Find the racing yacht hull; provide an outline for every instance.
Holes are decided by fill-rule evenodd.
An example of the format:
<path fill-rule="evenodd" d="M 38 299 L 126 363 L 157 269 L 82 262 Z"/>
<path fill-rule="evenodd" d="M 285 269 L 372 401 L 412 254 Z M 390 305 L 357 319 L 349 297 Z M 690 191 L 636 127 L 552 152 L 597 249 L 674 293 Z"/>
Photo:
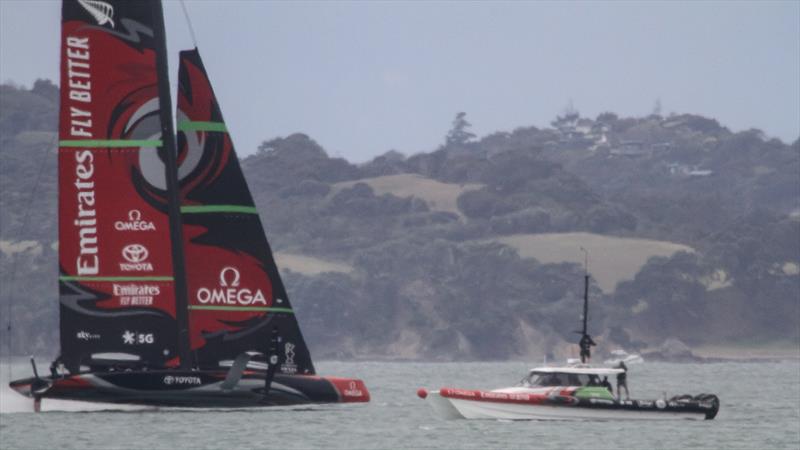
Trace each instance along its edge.
<path fill-rule="evenodd" d="M 62 377 L 30 378 L 12 382 L 9 386 L 20 394 L 36 399 L 53 399 L 116 404 L 128 404 L 160 407 L 235 408 L 313 404 L 369 402 L 370 395 L 364 383 L 358 379 L 297 375 L 275 374 L 268 392 L 265 392 L 265 372 L 248 371 L 233 385 L 226 384 L 227 370 L 199 370 L 195 371 L 165 370 L 155 371 L 88 372 Z"/>

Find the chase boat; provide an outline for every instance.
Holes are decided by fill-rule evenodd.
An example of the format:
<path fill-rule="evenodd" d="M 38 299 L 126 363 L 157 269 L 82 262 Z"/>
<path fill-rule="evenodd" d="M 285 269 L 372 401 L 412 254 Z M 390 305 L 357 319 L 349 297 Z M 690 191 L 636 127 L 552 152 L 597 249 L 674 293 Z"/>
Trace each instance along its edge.
<path fill-rule="evenodd" d="M 581 341 L 581 361 L 569 360 L 566 366 L 534 368 L 517 386 L 487 391 L 462 389 L 446 387 L 430 392 L 421 387 L 416 393 L 419 397 L 428 401 L 438 415 L 446 419 L 556 420 L 675 419 L 711 420 L 715 417 L 720 407 L 718 397 L 712 394 L 686 395 L 650 400 L 623 400 L 612 395 L 610 384 L 603 385 L 601 378 L 613 378 L 627 371 L 621 362 L 619 367 L 592 367 L 584 363 L 590 356 L 590 346 L 596 345 L 587 332 L 589 276 L 587 252 L 583 311 Z"/>
<path fill-rule="evenodd" d="M 701 394 L 696 396 L 684 395 L 653 400 L 624 400 L 615 398 L 609 389 L 601 385 L 601 377 L 612 377 L 624 371 L 619 368 L 604 368 L 576 365 L 572 366 L 535 368 L 516 386 L 488 391 L 451 388 L 446 387 L 429 392 L 421 388 L 417 393 L 419 397 L 427 400 L 438 415 L 445 419 L 552 420 L 678 419 L 709 420 L 715 417 L 719 409 L 719 399 L 714 394 Z"/>

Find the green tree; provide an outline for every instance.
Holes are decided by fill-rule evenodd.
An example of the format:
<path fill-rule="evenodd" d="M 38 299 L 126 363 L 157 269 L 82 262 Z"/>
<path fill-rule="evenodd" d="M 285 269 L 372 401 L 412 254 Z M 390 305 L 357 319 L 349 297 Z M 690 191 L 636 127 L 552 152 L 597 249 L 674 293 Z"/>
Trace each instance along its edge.
<path fill-rule="evenodd" d="M 464 145 L 477 136 L 468 130 L 473 125 L 465 119 L 466 113 L 464 112 L 459 112 L 453 121 L 451 130 L 448 133 L 446 137 L 446 146 L 457 145 Z"/>

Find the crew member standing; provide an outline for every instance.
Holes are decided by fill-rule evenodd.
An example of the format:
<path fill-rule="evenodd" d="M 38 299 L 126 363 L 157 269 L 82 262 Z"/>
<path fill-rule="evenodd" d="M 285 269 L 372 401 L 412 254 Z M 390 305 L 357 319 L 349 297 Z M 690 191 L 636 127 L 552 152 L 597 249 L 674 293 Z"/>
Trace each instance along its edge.
<path fill-rule="evenodd" d="M 579 342 L 581 363 L 585 363 L 590 360 L 591 354 L 591 346 L 596 346 L 596 344 L 588 334 L 583 334 L 581 339 Z"/>
<path fill-rule="evenodd" d="M 625 391 L 625 399 L 629 401 L 629 393 L 626 380 L 627 376 L 627 367 L 622 360 L 618 363 L 618 367 L 624 371 L 617 374 L 617 396 L 619 400 L 621 400 L 622 394 L 623 387 Z"/>
<path fill-rule="evenodd" d="M 608 380 L 608 376 L 604 376 L 602 381 L 601 384 L 601 386 L 605 387 L 613 396 L 613 389 L 611 384 Z"/>

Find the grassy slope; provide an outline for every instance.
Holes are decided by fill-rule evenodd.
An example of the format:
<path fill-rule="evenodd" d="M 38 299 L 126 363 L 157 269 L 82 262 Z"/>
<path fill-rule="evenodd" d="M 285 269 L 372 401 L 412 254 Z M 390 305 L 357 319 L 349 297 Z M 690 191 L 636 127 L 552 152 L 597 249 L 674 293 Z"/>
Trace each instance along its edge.
<path fill-rule="evenodd" d="M 401 198 L 414 197 L 424 200 L 431 210 L 451 212 L 463 216 L 457 206 L 457 199 L 464 192 L 481 188 L 482 184 L 457 184 L 445 183 L 414 174 L 397 174 L 345 182 L 335 184 L 333 193 L 345 188 L 348 188 L 359 182 L 368 184 L 372 188 L 376 195 L 391 194 Z"/>
<path fill-rule="evenodd" d="M 655 256 L 669 256 L 679 251 L 693 252 L 692 247 L 665 241 L 614 237 L 588 233 L 549 233 L 545 234 L 523 234 L 499 237 L 492 240 L 514 247 L 523 258 L 534 258 L 543 263 L 558 263 L 567 262 L 583 264 L 585 256 L 579 247 L 585 248 L 590 254 L 589 266 L 590 272 L 604 292 L 609 293 L 614 291 L 617 283 L 623 280 L 632 279 L 649 258 Z"/>

